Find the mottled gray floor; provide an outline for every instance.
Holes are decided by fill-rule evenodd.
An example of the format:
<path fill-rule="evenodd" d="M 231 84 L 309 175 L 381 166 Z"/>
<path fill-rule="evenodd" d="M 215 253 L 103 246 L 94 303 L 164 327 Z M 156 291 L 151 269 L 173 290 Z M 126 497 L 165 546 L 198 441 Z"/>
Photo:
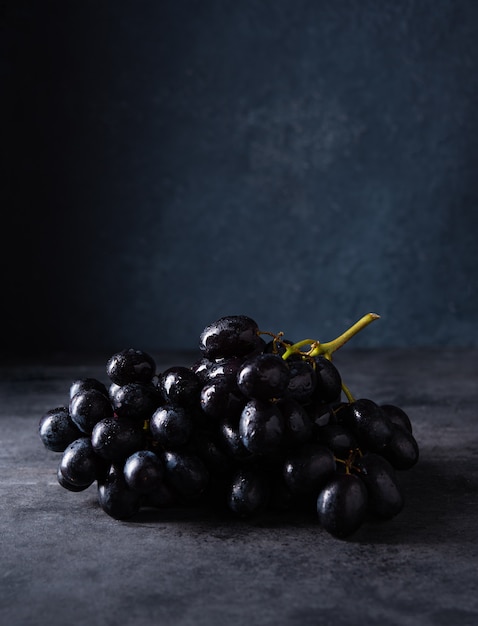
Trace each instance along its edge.
<path fill-rule="evenodd" d="M 365 625 L 475 626 L 478 622 L 478 351 L 355 351 L 344 348 L 335 360 L 353 394 L 401 405 L 410 415 L 422 453 L 417 467 L 400 475 L 407 499 L 403 512 L 389 523 L 368 523 L 348 541 L 336 541 L 303 515 L 270 516 L 248 523 L 202 511 L 178 510 L 140 514 L 135 521 L 121 522 L 111 519 L 97 507 L 95 488 L 71 494 L 56 483 L 57 455 L 44 449 L 37 435 L 38 420 L 45 411 L 65 402 L 72 378 L 95 375 L 105 381 L 104 366 L 96 360 L 51 358 L 48 362 L 6 363 L 0 368 L 0 623 L 13 625 L 120 624 L 124 626 L 157 623 L 163 626 L 250 625 Z M 187 364 L 188 355 L 156 355 L 159 365 Z"/>

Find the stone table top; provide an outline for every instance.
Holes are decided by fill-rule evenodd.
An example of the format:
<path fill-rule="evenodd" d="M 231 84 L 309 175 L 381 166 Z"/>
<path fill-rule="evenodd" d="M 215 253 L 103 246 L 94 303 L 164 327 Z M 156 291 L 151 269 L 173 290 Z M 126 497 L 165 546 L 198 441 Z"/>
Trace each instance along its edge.
<path fill-rule="evenodd" d="M 163 626 L 258 625 L 339 626 L 346 625 L 475 626 L 478 621 L 478 350 L 398 349 L 349 350 L 344 348 L 334 360 L 355 396 L 397 404 L 409 413 L 420 448 L 420 460 L 413 469 L 399 474 L 405 495 L 405 508 L 396 518 L 385 522 L 368 522 L 348 540 L 337 540 L 323 531 L 313 519 L 288 512 L 245 521 L 195 508 L 167 509 L 157 512 L 145 511 L 127 522 L 109 518 L 97 505 L 95 486 L 76 494 L 61 488 L 55 479 L 59 455 L 44 448 L 38 436 L 38 421 L 47 410 L 66 403 L 71 380 L 92 375 L 106 382 L 103 362 L 96 357 L 5 360 L 0 365 L 0 623 L 12 625 L 120 624 L 125 626 L 157 623 Z M 154 355 L 159 367 L 188 363 L 189 354 Z"/>

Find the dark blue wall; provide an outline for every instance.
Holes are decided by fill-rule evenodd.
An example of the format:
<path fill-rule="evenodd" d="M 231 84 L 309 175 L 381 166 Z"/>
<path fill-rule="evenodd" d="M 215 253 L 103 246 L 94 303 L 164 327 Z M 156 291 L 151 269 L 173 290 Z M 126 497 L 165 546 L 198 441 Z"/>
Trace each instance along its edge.
<path fill-rule="evenodd" d="M 471 0 L 255 0 L 29 1 L 2 2 L 2 211 L 4 243 L 1 256 L 5 348 L 44 349 L 195 348 L 200 329 L 218 316 L 234 313 L 251 314 L 265 330 L 283 330 L 292 338 L 316 337 L 327 341 L 367 311 L 379 312 L 383 318 L 354 341 L 354 346 L 405 345 L 477 345 L 478 125 L 478 2 Z"/>

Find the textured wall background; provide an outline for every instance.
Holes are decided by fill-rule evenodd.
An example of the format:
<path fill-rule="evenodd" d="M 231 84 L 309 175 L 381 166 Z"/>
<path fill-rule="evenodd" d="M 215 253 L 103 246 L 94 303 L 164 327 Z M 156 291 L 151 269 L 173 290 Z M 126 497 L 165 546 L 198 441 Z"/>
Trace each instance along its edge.
<path fill-rule="evenodd" d="M 477 345 L 478 125 L 478 2 L 471 0 L 251 0 L 32 1 L 1 2 L 2 176 L 1 201 L 4 243 L 0 252 L 5 348 L 48 349 L 194 348 L 201 329 L 223 314 L 242 313 L 253 316 L 265 330 L 284 330 L 291 339 L 313 336 L 328 341 L 368 310 L 380 313 L 383 319 L 354 340 L 354 346 Z"/>

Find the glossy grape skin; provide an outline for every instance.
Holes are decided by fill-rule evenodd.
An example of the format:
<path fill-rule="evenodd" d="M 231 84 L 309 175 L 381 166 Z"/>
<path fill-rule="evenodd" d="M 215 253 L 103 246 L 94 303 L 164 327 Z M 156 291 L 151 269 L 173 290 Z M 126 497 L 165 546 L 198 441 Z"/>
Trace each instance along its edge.
<path fill-rule="evenodd" d="M 375 453 L 367 453 L 355 462 L 354 469 L 367 488 L 369 510 L 377 516 L 385 519 L 389 519 L 397 515 L 402 509 L 404 505 L 403 495 L 393 467 L 387 460 L 380 455 Z"/>
<path fill-rule="evenodd" d="M 306 403 L 311 399 L 317 384 L 317 378 L 315 370 L 308 360 L 299 359 L 293 360 L 287 359 L 286 363 L 289 367 L 290 377 L 287 389 L 286 395 L 291 398 L 302 404 Z"/>
<path fill-rule="evenodd" d="M 200 395 L 200 405 L 203 412 L 211 418 L 222 418 L 228 416 L 239 416 L 248 400 L 239 391 L 235 381 L 228 378 L 217 377 L 206 383 L 201 390 Z"/>
<path fill-rule="evenodd" d="M 347 458 L 350 451 L 358 447 L 357 441 L 352 432 L 343 425 L 331 423 L 318 429 L 317 434 L 317 441 L 321 443 L 331 450 L 336 456 L 343 459 Z"/>
<path fill-rule="evenodd" d="M 202 494 L 206 488 L 209 482 L 209 473 L 203 461 L 197 455 L 179 451 L 169 451 L 164 454 L 164 462 L 167 481 L 179 495 L 187 499 L 196 498 Z"/>
<path fill-rule="evenodd" d="M 51 409 L 40 419 L 39 426 L 39 435 L 42 442 L 47 449 L 56 452 L 63 452 L 69 444 L 85 435 L 72 421 L 69 412 L 68 407 L 64 406 Z"/>
<path fill-rule="evenodd" d="M 156 365 L 154 359 L 147 353 L 141 350 L 130 348 L 114 354 L 107 360 L 106 371 L 108 376 L 112 382 L 122 386 L 133 382 L 146 384 L 151 382 L 155 373 Z"/>
<path fill-rule="evenodd" d="M 286 458 L 283 469 L 283 474 L 286 485 L 293 494 L 304 494 L 317 493 L 334 473 L 336 469 L 336 464 L 334 456 L 330 450 L 324 446 L 316 443 L 308 443 L 296 450 L 290 451 Z"/>
<path fill-rule="evenodd" d="M 393 435 L 392 424 L 389 419 L 376 403 L 368 399 L 358 399 L 339 412 L 338 417 L 344 425 L 351 429 L 358 441 L 360 447 L 371 452 L 381 452 L 391 440 Z"/>
<path fill-rule="evenodd" d="M 252 453 L 244 446 L 239 430 L 239 418 L 229 416 L 222 420 L 219 426 L 219 439 L 222 446 L 228 456 L 237 461 L 242 462 L 250 460 L 256 456 Z"/>
<path fill-rule="evenodd" d="M 319 522 L 324 529 L 335 537 L 345 539 L 358 530 L 366 518 L 368 497 L 367 490 L 360 478 L 352 474 L 337 474 L 331 478 L 320 492 L 317 499 L 317 513 Z"/>
<path fill-rule="evenodd" d="M 197 360 L 191 367 L 191 372 L 192 370 L 203 384 L 207 382 L 209 374 L 209 370 L 215 363 L 215 361 L 204 357 Z"/>
<path fill-rule="evenodd" d="M 201 388 L 201 382 L 199 377 L 192 371 L 188 368 L 183 366 L 173 366 L 164 371 L 159 377 L 158 387 L 161 392 L 163 397 L 167 402 L 183 406 L 190 406 L 194 404 L 198 401 Z"/>
<path fill-rule="evenodd" d="M 417 441 L 409 430 L 393 422 L 392 427 L 393 435 L 391 440 L 381 453 L 391 464 L 396 470 L 407 470 L 411 468 L 418 462 L 419 456 L 419 447 Z"/>
<path fill-rule="evenodd" d="M 145 434 L 141 424 L 127 419 L 107 418 L 97 423 L 94 428 L 91 437 L 92 446 L 97 454 L 103 458 L 115 463 L 123 461 L 134 452 L 143 448 Z"/>
<path fill-rule="evenodd" d="M 59 466 L 59 470 L 67 483 L 76 487 L 86 487 L 91 485 L 98 477 L 101 470 L 102 463 L 96 454 L 89 437 L 82 437 L 69 444 L 63 453 Z"/>
<path fill-rule="evenodd" d="M 104 512 L 114 519 L 122 520 L 131 518 L 140 510 L 141 504 L 141 494 L 129 488 L 124 476 L 122 465 L 116 465 L 112 464 L 105 477 L 98 484 L 98 502 Z"/>
<path fill-rule="evenodd" d="M 244 315 L 236 316 L 225 316 L 219 319 L 205 327 L 200 336 L 199 343 L 199 347 L 203 355 L 210 359 L 224 358 L 242 356 L 249 354 L 261 345 L 257 323 L 249 317 Z"/>
<path fill-rule="evenodd" d="M 123 470 L 125 479 L 128 486 L 135 491 L 142 494 L 148 494 L 155 490 L 159 490 L 164 478 L 165 471 L 161 460 L 155 453 L 149 450 L 141 450 L 135 452 L 126 459 Z"/>
<path fill-rule="evenodd" d="M 66 479 L 62 473 L 60 464 L 57 469 L 57 478 L 58 482 L 61 486 L 69 491 L 74 492 L 80 492 L 85 490 L 89 488 L 93 482 L 82 485 L 76 485 L 70 482 Z"/>
<path fill-rule="evenodd" d="M 313 424 L 308 414 L 302 405 L 294 399 L 288 397 L 280 400 L 277 404 L 284 419 L 284 436 L 287 447 L 292 447 L 299 446 L 311 440 L 313 433 Z"/>
<path fill-rule="evenodd" d="M 103 394 L 103 395 L 108 396 L 108 391 L 106 387 L 102 382 L 95 378 L 89 377 L 77 379 L 71 383 L 69 392 L 70 394 L 70 399 L 79 392 L 91 389 L 95 389 Z"/>
<path fill-rule="evenodd" d="M 266 507 L 269 497 L 269 488 L 264 476 L 257 470 L 250 468 L 241 468 L 236 472 L 231 481 L 227 497 L 227 502 L 229 509 L 239 517 L 248 517 L 259 512 Z"/>
<path fill-rule="evenodd" d="M 284 418 L 279 408 L 275 403 L 271 403 L 256 399 L 252 399 L 247 402 L 241 414 L 239 422 L 239 433 L 244 447 L 252 453 L 266 455 L 275 453 L 281 450 L 284 443 L 285 423 Z"/>
<path fill-rule="evenodd" d="M 112 398 L 112 403 L 114 411 L 119 417 L 139 421 L 143 421 L 149 419 L 154 412 L 159 406 L 163 400 L 161 395 L 157 388 L 151 384 L 135 383 L 129 383 L 118 388 L 115 392 Z"/>
<path fill-rule="evenodd" d="M 392 423 L 402 427 L 409 431 L 411 434 L 413 431 L 412 424 L 409 417 L 405 411 L 399 407 L 394 405 L 388 404 L 381 404 L 380 407 L 382 411 L 386 414 L 388 418 Z"/>
<path fill-rule="evenodd" d="M 95 389 L 89 389 L 81 391 L 74 395 L 70 402 L 69 409 L 70 416 L 75 425 L 85 434 L 91 434 L 96 423 L 102 419 L 113 416 L 113 410 L 111 402 L 104 394 Z"/>
<path fill-rule="evenodd" d="M 270 354 L 260 354 L 246 360 L 237 375 L 237 384 L 241 393 L 248 398 L 256 398 L 262 400 L 266 400 L 274 398 L 279 398 L 285 394 L 290 378 L 290 372 L 289 368 L 282 358 L 276 355 Z"/>
<path fill-rule="evenodd" d="M 314 395 L 314 398 L 322 402 L 332 402 L 339 398 L 342 390 L 342 383 L 341 376 L 338 370 L 332 362 L 323 356 L 318 356 L 314 358 L 315 365 L 316 383 Z"/>
<path fill-rule="evenodd" d="M 220 378 L 231 382 L 231 387 L 235 385 L 237 386 L 237 376 L 239 371 L 244 363 L 246 357 L 231 357 L 229 358 L 219 359 L 208 368 L 207 379 L 210 382 Z"/>
<path fill-rule="evenodd" d="M 168 449 L 175 449 L 185 445 L 191 438 L 193 431 L 193 422 L 189 414 L 186 409 L 180 406 L 168 405 L 159 406 L 150 418 L 149 428 L 153 439 Z"/>

